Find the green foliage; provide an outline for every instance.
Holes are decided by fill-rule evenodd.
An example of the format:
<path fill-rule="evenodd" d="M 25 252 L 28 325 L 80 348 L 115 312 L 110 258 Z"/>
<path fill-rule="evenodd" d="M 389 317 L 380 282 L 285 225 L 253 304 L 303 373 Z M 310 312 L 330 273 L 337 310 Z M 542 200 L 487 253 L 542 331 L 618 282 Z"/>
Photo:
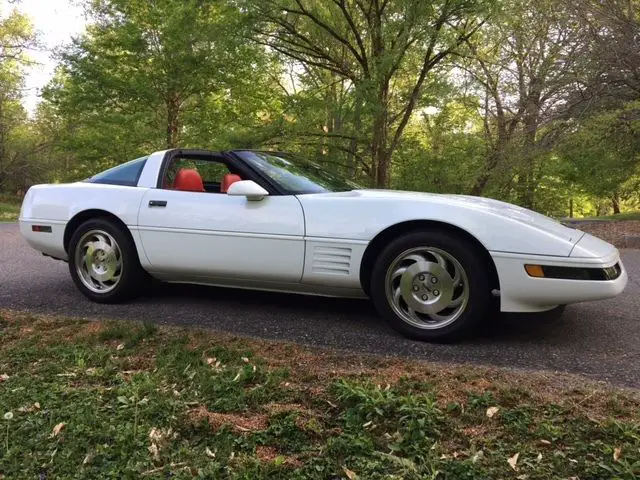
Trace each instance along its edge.
<path fill-rule="evenodd" d="M 8 191 L 12 193 L 22 189 L 39 176 L 42 163 L 31 156 L 37 149 L 37 141 L 30 126 L 26 122 L 26 113 L 21 103 L 24 84 L 25 65 L 29 62 L 24 50 L 35 45 L 35 37 L 29 19 L 13 8 L 9 13 L 4 10 L 4 4 L 0 2 L 0 191 Z"/>
<path fill-rule="evenodd" d="M 264 101 L 268 60 L 254 45 L 246 41 L 246 21 L 231 1 L 163 0 L 152 4 L 146 1 L 97 0 L 86 3 L 93 21 L 85 35 L 75 40 L 72 46 L 63 51 L 57 76 L 45 93 L 46 102 L 42 113 L 60 136 L 56 144 L 64 152 L 73 152 L 76 168 L 64 173 L 66 178 L 89 174 L 103 168 L 165 147 L 188 146 L 223 148 L 229 144 L 228 138 L 234 128 L 241 130 L 255 124 L 256 113 Z"/>
<path fill-rule="evenodd" d="M 357 164 L 356 151 L 360 133 L 365 132 L 368 161 L 357 168 L 364 168 L 375 187 L 389 186 L 392 155 L 398 148 L 414 112 L 423 106 L 441 83 L 436 73 L 440 64 L 476 32 L 494 2 L 468 2 L 464 1 L 422 2 L 398 0 L 392 2 L 364 1 L 338 1 L 316 2 L 301 0 L 248 0 L 248 7 L 256 20 L 258 33 L 257 40 L 301 65 L 311 77 L 320 77 L 326 89 L 334 95 L 327 95 L 326 121 L 322 123 L 325 133 L 337 135 L 333 139 L 348 140 L 348 146 L 341 146 L 352 154 L 352 163 Z M 345 87 L 351 90 L 354 124 L 345 128 L 342 115 L 336 115 L 336 107 L 350 104 L 336 101 L 339 95 L 334 86 L 339 83 L 343 94 Z"/>
<path fill-rule="evenodd" d="M 561 145 L 559 152 L 565 160 L 563 175 L 566 181 L 579 186 L 591 195 L 599 197 L 611 197 L 617 194 L 632 199 L 638 199 L 638 184 L 640 176 L 640 103 L 632 102 L 619 109 L 591 116 L 579 123 L 567 125 L 572 130 Z"/>
<path fill-rule="evenodd" d="M 87 32 L 58 51 L 58 67 L 32 119 L 21 106 L 27 60 L 24 51 L 36 41 L 28 19 L 4 1 L 0 23 L 0 191 L 19 194 L 35 183 L 79 180 L 119 163 L 170 146 L 215 149 L 252 148 L 288 151 L 312 159 L 333 173 L 365 185 L 434 192 L 482 195 L 516 203 L 555 217 L 599 215 L 639 209 L 638 130 L 640 64 L 629 47 L 640 32 L 636 3 L 544 0 L 520 0 L 513 2 L 328 0 L 324 2 L 302 0 L 82 0 L 90 21 Z"/>
<path fill-rule="evenodd" d="M 7 221 L 16 221 L 20 212 L 20 208 L 19 204 L 13 203 L 5 203 L 0 200 L 0 222 Z"/>

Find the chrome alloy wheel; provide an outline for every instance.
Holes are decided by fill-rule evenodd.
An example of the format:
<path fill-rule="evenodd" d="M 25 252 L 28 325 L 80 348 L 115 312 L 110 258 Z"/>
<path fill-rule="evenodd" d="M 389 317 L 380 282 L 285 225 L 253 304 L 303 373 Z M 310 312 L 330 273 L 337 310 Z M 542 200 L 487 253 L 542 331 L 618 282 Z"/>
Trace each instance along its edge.
<path fill-rule="evenodd" d="M 77 274 L 83 285 L 93 292 L 102 294 L 112 291 L 118 284 L 122 276 L 123 266 L 122 253 L 118 244 L 112 235 L 103 230 L 90 230 L 80 238 L 75 251 L 75 263 Z"/>
<path fill-rule="evenodd" d="M 399 317 L 407 323 L 419 329 L 437 329 L 442 328 L 456 321 L 463 313 L 469 300 L 469 283 L 466 272 L 458 260 L 448 253 L 440 249 L 431 247 L 419 247 L 407 250 L 395 258 L 387 270 L 385 288 L 388 303 Z"/>

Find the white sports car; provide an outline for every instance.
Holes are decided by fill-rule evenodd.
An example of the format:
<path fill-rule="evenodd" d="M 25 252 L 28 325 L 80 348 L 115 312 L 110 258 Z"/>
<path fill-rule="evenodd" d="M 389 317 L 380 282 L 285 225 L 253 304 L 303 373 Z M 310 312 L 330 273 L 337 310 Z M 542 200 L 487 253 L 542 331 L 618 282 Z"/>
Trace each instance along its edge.
<path fill-rule="evenodd" d="M 122 164 L 78 183 L 31 186 L 24 199 L 20 216 L 20 231 L 28 243 L 45 255 L 68 262 L 70 273 L 79 290 L 94 302 L 118 302 L 134 297 L 151 277 L 166 281 L 346 297 L 370 297 L 381 315 L 400 333 L 422 340 L 454 339 L 482 320 L 496 301 L 503 312 L 540 312 L 570 303 L 614 297 L 623 291 L 628 277 L 615 246 L 531 211 L 499 201 L 466 196 L 361 189 L 347 181 L 335 178 L 313 163 L 293 159 L 284 154 L 244 150 L 221 152 L 176 149 L 158 152 Z"/>

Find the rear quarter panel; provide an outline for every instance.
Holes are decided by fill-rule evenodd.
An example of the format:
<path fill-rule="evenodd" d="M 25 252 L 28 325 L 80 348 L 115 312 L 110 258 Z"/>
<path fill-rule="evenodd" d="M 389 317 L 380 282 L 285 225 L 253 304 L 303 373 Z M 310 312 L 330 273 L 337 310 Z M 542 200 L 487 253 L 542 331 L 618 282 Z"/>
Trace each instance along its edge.
<path fill-rule="evenodd" d="M 64 233 L 67 223 L 80 212 L 92 209 L 105 211 L 116 216 L 128 226 L 136 226 L 140 203 L 147 189 L 139 187 L 129 187 L 84 183 L 74 183 L 61 185 L 38 185 L 31 187 L 24 198 L 19 219 L 21 233 L 29 245 L 46 254 L 66 260 L 67 258 L 64 248 Z M 33 232 L 31 226 L 40 224 L 52 226 L 52 233 Z"/>

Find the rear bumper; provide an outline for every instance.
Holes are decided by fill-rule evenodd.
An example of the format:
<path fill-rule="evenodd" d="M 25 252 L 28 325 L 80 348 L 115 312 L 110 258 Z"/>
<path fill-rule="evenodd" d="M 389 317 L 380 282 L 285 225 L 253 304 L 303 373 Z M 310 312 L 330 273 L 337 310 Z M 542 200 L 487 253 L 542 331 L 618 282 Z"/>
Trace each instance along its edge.
<path fill-rule="evenodd" d="M 19 221 L 20 233 L 25 240 L 32 248 L 56 259 L 67 260 L 67 254 L 64 248 L 64 234 L 66 222 L 37 219 L 21 218 Z M 41 226 L 50 227 L 50 231 L 34 231 L 34 226 Z"/>
<path fill-rule="evenodd" d="M 561 305 L 612 298 L 622 293 L 628 281 L 628 276 L 625 268 L 620 259 L 619 252 L 612 246 L 586 234 L 576 246 L 570 257 L 551 257 L 505 253 L 501 252 L 491 252 L 500 280 L 501 311 L 506 312 L 537 312 L 549 310 Z M 619 275 L 611 280 L 594 279 L 540 278 L 530 276 L 525 269 L 526 264 L 542 265 L 552 267 L 564 267 L 594 271 L 619 266 Z M 564 269 L 553 269 L 556 273 Z M 597 251 L 601 256 L 594 256 Z M 577 253 L 582 256 L 573 256 Z"/>

